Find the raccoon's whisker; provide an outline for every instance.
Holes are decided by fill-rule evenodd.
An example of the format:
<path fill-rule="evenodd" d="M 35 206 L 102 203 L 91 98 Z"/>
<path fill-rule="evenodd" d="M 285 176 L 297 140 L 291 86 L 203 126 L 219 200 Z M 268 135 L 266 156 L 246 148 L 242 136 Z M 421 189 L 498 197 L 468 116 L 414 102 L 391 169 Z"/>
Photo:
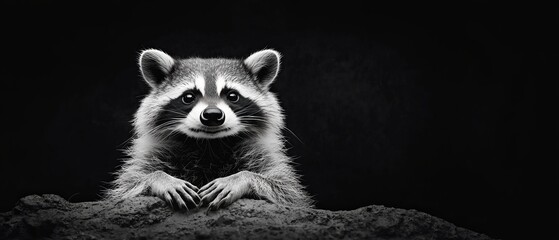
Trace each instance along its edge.
<path fill-rule="evenodd" d="M 176 111 L 167 109 L 163 109 L 162 111 L 173 113 L 183 116 L 185 116 L 186 118 L 187 113 L 179 110 L 180 111 Z"/>
<path fill-rule="evenodd" d="M 124 146 L 129 143 L 133 140 L 135 136 L 133 135 L 127 139 L 117 146 L 119 147 L 119 148 Z"/>
<path fill-rule="evenodd" d="M 268 120 L 268 119 L 264 117 L 254 116 L 239 116 L 240 119 L 253 119 L 264 120 Z"/>
<path fill-rule="evenodd" d="M 252 119 L 248 118 L 250 119 L 244 118 L 242 118 L 241 121 L 243 120 L 252 121 L 266 122 L 267 124 L 268 121 L 261 119 Z"/>
<path fill-rule="evenodd" d="M 259 108 L 259 110 L 255 112 L 252 112 L 251 115 L 254 115 L 259 113 L 263 111 L 265 109 L 263 108 Z M 244 112 L 242 111 L 246 109 L 247 108 L 243 108 L 238 111 L 239 112 Z M 242 114 L 247 113 L 245 112 L 243 113 L 239 113 L 237 114 Z"/>
<path fill-rule="evenodd" d="M 248 107 L 243 107 L 239 109 L 234 111 L 235 113 L 239 114 L 243 114 L 248 112 Z"/>
<path fill-rule="evenodd" d="M 148 131 L 146 134 L 150 135 L 155 134 L 155 135 L 160 131 L 165 128 L 169 126 L 166 126 L 170 124 L 165 124 L 167 125 L 160 125 Z"/>
<path fill-rule="evenodd" d="M 238 110 L 234 112 L 238 115 L 244 115 L 246 114 L 251 115 L 255 115 L 262 111 L 262 109 L 258 111 L 254 112 L 249 112 L 248 110 L 243 109 L 239 110 Z"/>
<path fill-rule="evenodd" d="M 239 118 L 245 118 L 258 119 L 267 120 L 267 118 L 258 116 L 239 116 Z"/>
<path fill-rule="evenodd" d="M 155 133 L 157 133 L 165 129 L 178 123 L 178 121 L 169 121 L 164 123 L 160 125 L 159 125 L 156 127 L 147 132 L 149 134 L 153 134 L 158 135 Z"/>
<path fill-rule="evenodd" d="M 300 143 L 304 144 L 304 143 L 293 131 L 288 128 L 289 127 L 284 126 L 284 129 L 291 133 Z M 283 138 L 285 138 L 284 136 Z"/>
<path fill-rule="evenodd" d="M 174 135 L 178 133 L 179 133 L 178 129 L 174 128 L 175 129 L 171 129 L 171 131 L 167 131 L 169 132 L 160 140 L 165 140 Z"/>
<path fill-rule="evenodd" d="M 243 110 L 253 105 L 251 104 L 247 104 L 243 106 L 238 110 Z M 253 102 L 258 102 L 260 99 L 260 97 L 257 97 L 253 99 Z M 261 94 L 258 96 L 265 97 L 265 95 L 263 94 Z M 265 106 L 270 106 L 270 104 L 266 105 L 262 105 Z"/>
<path fill-rule="evenodd" d="M 167 122 L 166 122 L 157 126 L 150 131 L 151 132 L 156 132 L 161 130 L 174 124 L 176 123 L 173 121 L 169 121 Z"/>

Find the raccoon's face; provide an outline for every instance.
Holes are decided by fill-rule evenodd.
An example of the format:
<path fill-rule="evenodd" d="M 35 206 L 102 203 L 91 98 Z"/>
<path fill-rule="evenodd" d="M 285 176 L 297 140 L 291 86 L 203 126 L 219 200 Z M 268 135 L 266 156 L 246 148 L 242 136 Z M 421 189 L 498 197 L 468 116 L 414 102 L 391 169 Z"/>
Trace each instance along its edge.
<path fill-rule="evenodd" d="M 244 133 L 252 134 L 266 128 L 271 124 L 281 124 L 282 120 L 281 110 L 274 95 L 267 90 L 276 77 L 279 69 L 280 57 L 279 53 L 273 50 L 265 50 L 257 52 L 243 60 L 225 59 L 205 59 L 195 58 L 178 60 L 158 50 L 147 50 L 141 53 L 139 61 L 143 77 L 152 89 L 151 93 L 144 99 L 136 116 L 135 124 L 140 133 L 150 133 L 164 135 L 168 135 L 179 132 L 191 137 L 213 139 Z"/>

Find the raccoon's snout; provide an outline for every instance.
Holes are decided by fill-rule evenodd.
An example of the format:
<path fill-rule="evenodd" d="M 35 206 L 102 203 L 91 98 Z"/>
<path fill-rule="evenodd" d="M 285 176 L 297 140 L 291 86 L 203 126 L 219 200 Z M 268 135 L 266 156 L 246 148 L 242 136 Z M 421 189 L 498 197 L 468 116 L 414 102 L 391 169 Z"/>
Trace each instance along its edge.
<path fill-rule="evenodd" d="M 223 112 L 219 108 L 215 107 L 209 107 L 204 110 L 200 116 L 200 119 L 201 123 L 207 126 L 219 126 L 223 124 L 225 120 L 225 116 Z"/>

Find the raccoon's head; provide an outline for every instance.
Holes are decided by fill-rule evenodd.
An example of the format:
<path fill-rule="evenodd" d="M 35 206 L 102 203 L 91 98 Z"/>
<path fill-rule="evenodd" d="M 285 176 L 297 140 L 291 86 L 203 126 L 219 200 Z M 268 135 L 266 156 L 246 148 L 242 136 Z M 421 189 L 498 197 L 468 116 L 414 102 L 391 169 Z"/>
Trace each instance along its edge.
<path fill-rule="evenodd" d="M 270 128 L 281 128 L 283 124 L 283 118 L 282 111 L 274 95 L 269 90 L 270 85 L 275 79 L 279 71 L 280 59 L 280 54 L 273 50 L 264 50 L 254 53 L 244 60 L 230 59 L 204 59 L 198 58 L 176 59 L 161 51 L 150 49 L 142 52 L 139 59 L 140 69 L 143 77 L 151 88 L 151 92 L 143 101 L 136 115 L 135 124 L 136 129 L 139 134 L 167 135 L 179 132 L 194 138 L 204 138 L 208 139 L 219 138 L 245 133 L 249 135 L 257 133 Z"/>

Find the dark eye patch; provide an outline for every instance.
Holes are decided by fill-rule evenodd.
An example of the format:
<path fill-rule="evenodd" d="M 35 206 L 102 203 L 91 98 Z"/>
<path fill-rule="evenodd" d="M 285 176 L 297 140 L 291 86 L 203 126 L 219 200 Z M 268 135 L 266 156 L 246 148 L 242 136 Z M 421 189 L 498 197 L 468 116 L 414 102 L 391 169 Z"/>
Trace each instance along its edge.
<path fill-rule="evenodd" d="M 186 118 L 186 117 L 194 107 L 199 100 L 202 96 L 201 92 L 196 89 L 190 90 L 185 91 L 182 95 L 172 100 L 161 109 L 155 122 L 157 128 L 158 127 L 167 128 L 176 125 L 173 121 L 177 121 L 177 120 Z M 195 96 L 193 101 L 185 105 L 183 98 L 189 94 L 193 94 Z"/>
<path fill-rule="evenodd" d="M 264 128 L 267 121 L 267 117 L 262 108 L 261 108 L 252 100 L 243 96 L 235 90 L 229 88 L 225 88 L 220 93 L 221 97 L 229 106 L 239 119 L 241 123 L 256 128 Z M 238 96 L 238 101 L 234 102 L 228 100 L 229 93 L 234 91 Z"/>

